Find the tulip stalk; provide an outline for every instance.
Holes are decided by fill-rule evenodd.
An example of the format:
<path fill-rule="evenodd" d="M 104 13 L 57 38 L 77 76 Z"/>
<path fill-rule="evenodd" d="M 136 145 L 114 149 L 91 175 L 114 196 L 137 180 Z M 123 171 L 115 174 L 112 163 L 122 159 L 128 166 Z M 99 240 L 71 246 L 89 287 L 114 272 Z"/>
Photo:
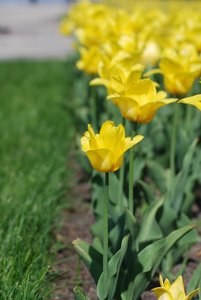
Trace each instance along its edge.
<path fill-rule="evenodd" d="M 192 126 L 190 124 L 192 116 L 192 106 L 188 105 L 187 105 L 186 109 L 185 124 L 185 129 L 186 133 L 189 135 L 190 139 L 191 137 L 192 132 L 191 134 L 192 129 L 191 131 Z"/>
<path fill-rule="evenodd" d="M 124 175 L 125 165 L 125 161 L 123 157 L 123 160 L 122 165 L 119 171 L 119 194 L 118 205 L 121 206 L 122 202 L 123 191 L 124 181 Z M 125 118 L 123 118 L 122 120 L 122 124 L 125 128 Z"/>
<path fill-rule="evenodd" d="M 133 183 L 133 176 L 134 160 L 134 147 L 132 147 L 130 151 L 130 155 L 129 170 L 129 200 L 128 207 L 129 209 L 133 214 L 134 210 L 134 200 Z M 133 128 L 131 138 L 134 138 L 135 134 L 136 136 L 137 126 L 138 122 L 135 122 L 134 125 L 134 130 Z"/>
<path fill-rule="evenodd" d="M 174 179 L 175 173 L 175 156 L 176 140 L 177 131 L 178 115 L 178 106 L 176 103 L 175 108 L 174 115 L 173 126 L 172 137 L 171 141 L 170 158 L 170 164 L 171 176 L 171 180 L 170 182 L 172 186 L 172 184 Z"/>
<path fill-rule="evenodd" d="M 113 119 L 115 125 L 117 122 L 117 114 L 118 108 L 115 104 L 113 107 Z"/>
<path fill-rule="evenodd" d="M 78 261 L 76 272 L 76 278 L 75 282 L 76 280 L 76 285 L 79 285 L 80 281 L 79 276 L 80 276 L 81 264 L 81 259 L 79 256 Z"/>
<path fill-rule="evenodd" d="M 97 110 L 96 99 L 97 101 L 96 96 L 96 90 L 92 85 L 91 89 L 90 98 L 91 103 L 90 107 L 91 111 L 90 114 L 91 112 L 91 120 L 92 126 L 96 132 L 97 128 Z"/>
<path fill-rule="evenodd" d="M 107 173 L 105 173 L 105 191 L 104 210 L 104 228 L 103 253 L 103 279 L 104 285 L 103 283 L 104 289 L 104 295 L 107 295 L 108 289 L 108 207 L 109 189 L 109 172 Z M 103 300 L 102 298 L 101 300 Z"/>

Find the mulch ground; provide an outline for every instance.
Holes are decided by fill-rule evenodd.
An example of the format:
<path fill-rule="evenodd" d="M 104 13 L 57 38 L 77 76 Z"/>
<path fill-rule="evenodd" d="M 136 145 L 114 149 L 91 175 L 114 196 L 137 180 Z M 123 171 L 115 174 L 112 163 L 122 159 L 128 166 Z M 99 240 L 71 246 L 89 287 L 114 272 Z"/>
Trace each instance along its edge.
<path fill-rule="evenodd" d="M 76 280 L 80 282 L 83 289 L 90 300 L 96 300 L 98 299 L 96 291 L 96 287 L 90 274 L 82 262 L 80 271 L 79 278 L 76 278 L 76 274 L 79 262 L 78 257 L 73 248 L 72 241 L 79 237 L 85 241 L 91 243 L 92 241 L 92 237 L 89 230 L 94 223 L 93 213 L 90 207 L 90 200 L 91 196 L 89 180 L 84 172 L 80 168 L 79 164 L 75 164 L 74 167 L 76 171 L 73 180 L 73 187 L 71 190 L 69 195 L 73 204 L 72 208 L 67 211 L 63 212 L 63 226 L 57 236 L 63 246 L 57 255 L 56 260 L 57 263 L 54 268 L 58 271 L 64 272 L 68 271 L 68 272 L 55 281 L 55 300 L 74 300 L 74 296 L 73 289 L 76 285 Z M 198 264 L 201 260 L 201 235 L 200 237 L 200 241 L 191 248 L 189 252 L 187 266 L 183 275 L 184 285 L 188 287 L 188 283 Z M 157 299 L 154 293 L 150 291 L 151 288 L 159 286 L 158 277 L 156 276 L 147 291 L 143 293 L 142 298 L 144 300 L 155 300 Z M 201 217 L 200 209 L 196 204 L 194 207 L 196 218 Z M 176 274 L 181 266 L 182 265 L 178 263 L 174 268 L 173 272 Z"/>

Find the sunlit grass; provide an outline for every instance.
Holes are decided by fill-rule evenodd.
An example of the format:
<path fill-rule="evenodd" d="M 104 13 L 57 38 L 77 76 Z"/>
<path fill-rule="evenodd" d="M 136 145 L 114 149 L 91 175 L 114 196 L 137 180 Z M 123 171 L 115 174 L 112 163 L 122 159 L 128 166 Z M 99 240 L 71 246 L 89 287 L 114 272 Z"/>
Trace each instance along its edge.
<path fill-rule="evenodd" d="M 68 199 L 66 195 L 67 181 L 69 174 L 66 167 L 67 161 L 67 155 L 73 130 L 72 118 L 62 104 L 67 100 L 69 85 L 66 66 L 61 62 L 53 61 L 37 62 L 16 61 L 18 62 L 0 62 L 0 94 L 1 102 L 0 117 L 1 131 L 0 154 L 1 159 L 0 178 L 0 299 L 44 299 L 50 294 L 52 287 L 46 276 L 54 256 L 53 245 L 53 236 L 51 232 L 56 224 L 60 210 L 68 204 Z"/>

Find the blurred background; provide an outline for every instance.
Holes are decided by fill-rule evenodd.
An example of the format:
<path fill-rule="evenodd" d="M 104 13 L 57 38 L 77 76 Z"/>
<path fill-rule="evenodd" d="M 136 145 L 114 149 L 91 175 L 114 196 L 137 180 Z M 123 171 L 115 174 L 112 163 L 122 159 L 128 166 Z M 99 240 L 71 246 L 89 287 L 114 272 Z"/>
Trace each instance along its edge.
<path fill-rule="evenodd" d="M 34 58 L 38 59 L 49 58 L 64 58 L 68 53 L 72 51 L 71 38 L 62 37 L 59 32 L 59 28 L 60 18 L 68 12 L 70 4 L 70 1 L 64 0 L 15 0 L 0 0 L 0 59 L 6 59 L 25 58 L 30 59 Z"/>

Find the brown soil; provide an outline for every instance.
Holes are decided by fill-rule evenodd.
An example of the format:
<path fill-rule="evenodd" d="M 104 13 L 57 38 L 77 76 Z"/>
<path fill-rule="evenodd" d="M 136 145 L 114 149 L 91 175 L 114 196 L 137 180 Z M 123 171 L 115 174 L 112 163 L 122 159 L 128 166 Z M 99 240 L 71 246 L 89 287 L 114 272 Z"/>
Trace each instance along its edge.
<path fill-rule="evenodd" d="M 74 300 L 73 288 L 79 283 L 90 300 L 97 300 L 98 298 L 96 292 L 96 286 L 90 274 L 82 262 L 79 276 L 76 280 L 76 272 L 79 262 L 78 257 L 75 252 L 72 245 L 72 241 L 79 237 L 85 241 L 91 243 L 92 241 L 92 237 L 89 231 L 90 227 L 93 225 L 94 221 L 93 213 L 90 207 L 90 198 L 91 198 L 89 181 L 83 171 L 81 171 L 79 165 L 75 164 L 76 172 L 73 181 L 73 186 L 75 187 L 79 186 L 79 190 L 73 188 L 70 192 L 70 197 L 72 201 L 72 208 L 67 211 L 63 212 L 63 227 L 57 236 L 57 238 L 63 246 L 57 255 L 54 270 L 64 272 L 68 271 L 69 272 L 58 278 L 55 283 L 54 298 L 56 300 Z M 185 286 L 187 286 L 190 279 L 201 259 L 201 237 L 200 241 L 191 248 L 189 252 L 189 260 L 183 277 Z M 152 293 L 149 287 L 149 291 L 144 292 L 142 296 L 142 300 L 153 300 L 157 299 L 153 291 Z M 156 287 L 159 285 L 157 276 L 155 277 L 152 283 L 152 287 Z M 174 267 L 175 274 L 178 271 L 181 265 L 179 264 Z"/>

